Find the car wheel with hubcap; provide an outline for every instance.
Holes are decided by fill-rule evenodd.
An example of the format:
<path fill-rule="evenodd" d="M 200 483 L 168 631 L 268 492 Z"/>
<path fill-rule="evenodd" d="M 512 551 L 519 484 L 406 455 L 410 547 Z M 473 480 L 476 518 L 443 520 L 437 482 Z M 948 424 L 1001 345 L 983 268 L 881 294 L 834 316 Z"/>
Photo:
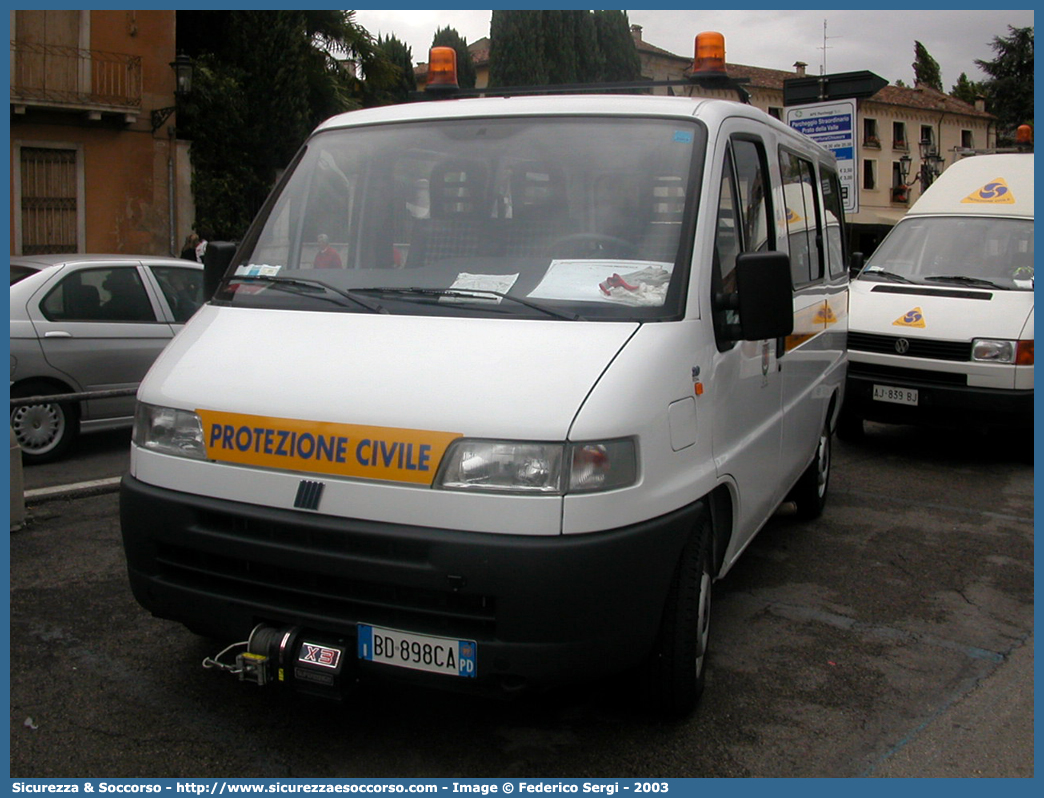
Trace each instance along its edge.
<path fill-rule="evenodd" d="M 11 409 L 10 424 L 23 454 L 23 461 L 30 464 L 52 461 L 64 455 L 79 433 L 78 409 L 75 403 L 49 402 L 16 406 Z M 43 383 L 27 383 L 16 387 L 12 391 L 12 398 L 54 395 L 60 391 L 53 386 Z"/>

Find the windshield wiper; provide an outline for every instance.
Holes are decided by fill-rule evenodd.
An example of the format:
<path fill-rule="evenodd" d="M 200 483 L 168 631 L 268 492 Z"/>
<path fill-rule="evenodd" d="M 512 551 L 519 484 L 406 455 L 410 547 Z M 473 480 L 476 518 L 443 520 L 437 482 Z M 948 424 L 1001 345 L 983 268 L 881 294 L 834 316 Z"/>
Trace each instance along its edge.
<path fill-rule="evenodd" d="M 481 305 L 483 296 L 498 297 L 501 301 L 506 300 L 537 311 L 552 317 L 572 321 L 581 321 L 586 320 L 578 314 L 561 311 L 536 302 L 493 290 L 472 288 L 462 289 L 444 289 L 411 287 L 407 288 L 385 287 L 355 289 L 355 293 L 362 292 L 408 297 L 412 296 L 438 298 L 469 299 L 477 300 Z M 486 307 L 492 302 L 485 302 Z"/>
<path fill-rule="evenodd" d="M 314 279 L 268 275 L 237 275 L 230 279 L 249 281 L 264 282 L 284 287 L 290 292 L 299 295 L 333 302 L 341 307 L 347 307 L 344 303 L 332 297 L 314 295 L 301 290 L 293 291 L 292 287 L 304 288 L 317 287 L 349 300 L 356 305 L 374 313 L 388 314 L 387 310 L 377 303 L 357 297 L 354 292 L 340 289 L 323 281 Z"/>
<path fill-rule="evenodd" d="M 866 277 L 880 277 L 889 281 L 911 284 L 916 284 L 914 281 L 902 275 L 895 273 L 877 269 L 873 270 L 866 270 L 859 275 L 859 278 Z"/>
<path fill-rule="evenodd" d="M 950 282 L 972 286 L 977 286 L 1005 290 L 1006 287 L 986 279 L 961 275 L 941 275 L 939 276 L 931 276 L 924 278 L 925 281 Z"/>

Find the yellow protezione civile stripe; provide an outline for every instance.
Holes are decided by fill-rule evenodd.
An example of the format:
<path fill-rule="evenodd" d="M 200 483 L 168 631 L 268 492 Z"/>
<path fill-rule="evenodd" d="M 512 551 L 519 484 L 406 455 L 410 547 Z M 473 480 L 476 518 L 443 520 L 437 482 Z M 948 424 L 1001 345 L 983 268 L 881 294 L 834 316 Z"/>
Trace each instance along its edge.
<path fill-rule="evenodd" d="M 452 441 L 460 437 L 462 433 L 365 426 L 305 420 L 288 419 L 197 409 L 203 425 L 204 440 L 209 458 L 217 461 L 299 472 L 327 474 L 346 477 L 430 485 L 443 455 Z"/>

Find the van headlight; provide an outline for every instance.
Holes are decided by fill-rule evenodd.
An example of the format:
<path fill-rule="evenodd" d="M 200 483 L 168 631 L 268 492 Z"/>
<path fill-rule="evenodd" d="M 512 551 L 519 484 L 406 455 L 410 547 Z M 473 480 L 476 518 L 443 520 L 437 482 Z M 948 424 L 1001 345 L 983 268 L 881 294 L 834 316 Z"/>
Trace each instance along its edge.
<path fill-rule="evenodd" d="M 999 339 L 974 339 L 972 343 L 972 360 L 976 362 L 983 362 L 1005 364 L 1034 365 L 1033 344 L 1033 339 L 1016 341 Z"/>
<path fill-rule="evenodd" d="M 988 339 L 974 339 L 972 346 L 972 360 L 978 362 L 988 362 L 1006 364 L 1014 363 L 1015 358 L 1016 342 L 1008 340 Z"/>
<path fill-rule="evenodd" d="M 201 419 L 195 412 L 156 406 L 139 402 L 136 408 L 132 439 L 134 444 L 145 450 L 183 457 L 203 460 L 207 459 Z"/>
<path fill-rule="evenodd" d="M 568 443 L 541 443 L 463 439 L 454 442 L 446 454 L 433 487 L 449 490 L 555 495 L 613 490 L 633 485 L 637 477 L 637 464 L 634 440 L 625 439 L 602 442 Z"/>

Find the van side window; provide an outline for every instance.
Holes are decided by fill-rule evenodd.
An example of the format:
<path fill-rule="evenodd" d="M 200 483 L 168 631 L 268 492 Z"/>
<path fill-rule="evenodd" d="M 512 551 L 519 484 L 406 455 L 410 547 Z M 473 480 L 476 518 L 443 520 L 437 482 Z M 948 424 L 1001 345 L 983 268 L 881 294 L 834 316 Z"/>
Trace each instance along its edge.
<path fill-rule="evenodd" d="M 772 218 L 769 206 L 769 195 L 767 191 L 766 162 L 763 148 L 759 142 L 745 139 L 733 139 L 733 148 L 741 210 L 743 221 L 743 251 L 776 250 L 774 226 L 770 223 Z"/>
<path fill-rule="evenodd" d="M 825 213 L 825 226 L 826 248 L 829 276 L 834 278 L 845 274 L 848 260 L 846 256 L 846 238 L 844 234 L 844 218 L 841 188 L 836 171 L 831 167 L 820 165 L 821 183 Z"/>
<path fill-rule="evenodd" d="M 719 197 L 715 242 L 715 251 L 716 273 L 721 279 L 724 290 L 734 290 L 734 279 L 732 275 L 735 265 L 736 258 L 741 250 L 741 239 L 740 226 L 737 222 L 738 215 L 732 153 L 731 147 L 726 150 Z"/>
<path fill-rule="evenodd" d="M 822 279 L 824 272 L 824 254 L 821 250 L 822 237 L 813 164 L 805 159 L 786 151 L 781 151 L 781 168 L 784 185 L 785 210 L 788 227 L 788 237 L 793 283 L 795 287 L 808 284 Z"/>
<path fill-rule="evenodd" d="M 728 294 L 736 292 L 735 269 L 737 256 L 744 252 L 776 249 L 775 233 L 771 221 L 765 153 L 761 143 L 748 139 L 734 137 L 725 153 L 718 204 L 712 284 L 715 294 Z M 723 351 L 733 345 L 723 335 L 724 325 L 738 324 L 738 314 L 734 309 L 714 311 L 719 348 Z"/>

